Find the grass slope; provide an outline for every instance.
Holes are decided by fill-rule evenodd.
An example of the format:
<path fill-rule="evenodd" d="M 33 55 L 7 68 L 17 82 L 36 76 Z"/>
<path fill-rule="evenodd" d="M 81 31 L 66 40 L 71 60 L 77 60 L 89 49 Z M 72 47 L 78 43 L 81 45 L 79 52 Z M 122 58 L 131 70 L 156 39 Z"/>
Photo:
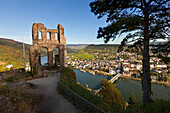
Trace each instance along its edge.
<path fill-rule="evenodd" d="M 83 50 L 80 51 L 75 53 L 72 53 L 67 55 L 73 58 L 76 59 L 74 58 L 81 59 L 94 59 L 96 58 L 92 55 L 87 53 Z M 74 57 L 72 57 L 72 56 L 73 56 Z"/>

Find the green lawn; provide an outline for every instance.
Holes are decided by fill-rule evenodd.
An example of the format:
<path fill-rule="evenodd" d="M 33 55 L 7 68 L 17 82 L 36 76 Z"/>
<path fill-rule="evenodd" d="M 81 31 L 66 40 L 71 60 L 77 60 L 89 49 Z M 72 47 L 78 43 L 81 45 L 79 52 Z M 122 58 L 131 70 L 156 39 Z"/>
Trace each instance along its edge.
<path fill-rule="evenodd" d="M 83 59 L 94 59 L 96 58 L 92 55 L 85 53 L 81 53 L 80 52 L 76 53 L 68 54 L 68 56 L 73 56 L 74 54 L 74 57 L 72 58 Z"/>

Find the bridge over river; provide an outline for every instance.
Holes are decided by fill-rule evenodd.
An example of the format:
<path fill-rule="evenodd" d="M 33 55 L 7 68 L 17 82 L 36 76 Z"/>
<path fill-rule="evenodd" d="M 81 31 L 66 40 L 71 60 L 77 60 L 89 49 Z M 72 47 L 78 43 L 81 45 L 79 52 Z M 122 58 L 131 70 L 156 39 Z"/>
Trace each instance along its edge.
<path fill-rule="evenodd" d="M 108 81 L 112 83 L 117 80 L 121 75 L 119 72 L 118 74 L 117 74 L 112 78 Z M 102 87 L 98 90 L 96 91 L 99 92 L 102 88 Z"/>
<path fill-rule="evenodd" d="M 110 80 L 108 81 L 112 83 L 120 77 L 122 75 L 119 73 L 116 75 Z"/>

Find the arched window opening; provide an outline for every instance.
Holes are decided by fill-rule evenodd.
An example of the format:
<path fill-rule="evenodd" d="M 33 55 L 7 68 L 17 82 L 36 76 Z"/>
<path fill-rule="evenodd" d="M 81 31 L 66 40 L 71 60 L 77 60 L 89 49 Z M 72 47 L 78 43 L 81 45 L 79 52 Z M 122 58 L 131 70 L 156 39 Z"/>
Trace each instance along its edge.
<path fill-rule="evenodd" d="M 60 56 L 59 52 L 60 54 L 59 50 L 60 49 L 56 47 L 56 48 L 53 49 L 53 64 L 54 62 L 56 66 L 60 65 L 60 57 L 58 56 Z"/>
<path fill-rule="evenodd" d="M 41 31 L 38 31 L 38 39 L 42 39 L 42 36 Z"/>
<path fill-rule="evenodd" d="M 59 40 L 58 37 L 58 33 L 55 33 L 55 40 Z"/>
<path fill-rule="evenodd" d="M 48 66 L 48 49 L 46 47 L 42 47 L 40 51 L 40 60 L 41 66 Z"/>
<path fill-rule="evenodd" d="M 47 39 L 51 39 L 50 34 L 50 32 L 47 32 Z"/>

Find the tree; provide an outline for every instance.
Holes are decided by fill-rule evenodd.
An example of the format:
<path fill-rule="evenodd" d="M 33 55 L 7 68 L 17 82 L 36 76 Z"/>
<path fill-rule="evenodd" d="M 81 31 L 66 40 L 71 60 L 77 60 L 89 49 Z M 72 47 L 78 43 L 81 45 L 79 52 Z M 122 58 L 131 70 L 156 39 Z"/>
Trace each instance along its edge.
<path fill-rule="evenodd" d="M 154 55 L 162 59 L 162 60 L 165 64 L 169 64 L 170 62 L 170 57 L 167 56 L 170 54 L 170 41 L 167 42 L 162 44 L 161 43 L 156 45 L 153 44 L 152 47 L 152 51 Z"/>
<path fill-rule="evenodd" d="M 122 34 L 126 35 L 123 39 L 121 43 L 122 47 L 123 46 L 129 43 L 130 43 L 140 48 L 141 51 L 143 56 L 143 76 L 142 80 L 143 98 L 143 104 L 145 104 L 151 101 L 151 81 L 149 73 L 150 73 L 150 67 L 149 62 L 150 58 L 149 53 L 149 42 L 151 41 L 155 41 L 158 39 L 169 40 L 170 42 L 169 28 L 170 6 L 169 8 L 170 3 L 169 0 L 97 0 L 95 1 L 90 3 L 91 11 L 92 12 L 98 17 L 98 19 L 104 16 L 107 16 L 106 22 L 108 23 L 108 26 L 102 28 L 101 26 L 99 29 L 97 38 L 104 38 L 105 43 L 106 43 L 111 39 L 115 40 L 114 39 Z"/>
<path fill-rule="evenodd" d="M 134 93 L 132 93 L 129 99 L 129 102 L 127 102 L 131 105 L 137 104 L 136 103 L 136 98 Z"/>
<path fill-rule="evenodd" d="M 123 99 L 120 92 L 115 88 L 114 87 L 114 83 L 113 85 L 110 81 L 109 83 L 108 80 L 104 79 L 103 78 L 102 83 L 101 89 L 98 93 L 102 98 L 103 99 L 105 104 L 107 105 L 108 109 L 109 109 L 113 106 L 118 105 L 122 105 L 123 103 Z"/>

